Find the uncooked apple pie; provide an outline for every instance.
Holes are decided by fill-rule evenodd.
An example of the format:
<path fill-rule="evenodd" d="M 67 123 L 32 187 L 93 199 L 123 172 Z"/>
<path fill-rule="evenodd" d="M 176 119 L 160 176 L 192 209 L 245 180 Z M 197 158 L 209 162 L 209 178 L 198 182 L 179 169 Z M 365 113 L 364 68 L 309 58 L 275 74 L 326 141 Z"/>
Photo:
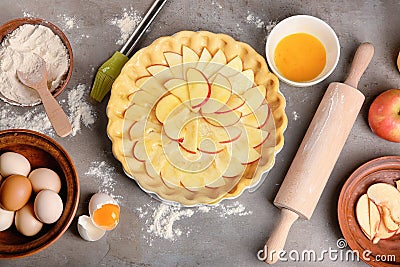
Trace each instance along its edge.
<path fill-rule="evenodd" d="M 135 179 L 144 191 L 158 195 L 161 199 L 189 206 L 199 204 L 213 204 L 223 199 L 238 196 L 244 189 L 255 186 L 261 181 L 262 174 L 273 166 L 275 155 L 283 146 L 283 133 L 288 122 L 284 112 L 285 101 L 278 89 L 279 85 L 278 80 L 269 70 L 264 59 L 248 45 L 237 41 L 226 35 L 207 32 L 195 32 L 183 31 L 169 37 L 161 37 L 149 46 L 138 51 L 127 63 L 113 85 L 111 96 L 107 109 L 107 114 L 109 118 L 108 133 L 113 145 L 113 153 L 122 164 L 127 175 Z"/>

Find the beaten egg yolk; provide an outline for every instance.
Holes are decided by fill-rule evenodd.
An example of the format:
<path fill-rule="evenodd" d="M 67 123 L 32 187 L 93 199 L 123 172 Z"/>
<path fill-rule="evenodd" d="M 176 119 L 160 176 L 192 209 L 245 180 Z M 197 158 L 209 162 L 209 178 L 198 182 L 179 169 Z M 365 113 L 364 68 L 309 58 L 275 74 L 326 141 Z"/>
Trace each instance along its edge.
<path fill-rule="evenodd" d="M 274 60 L 278 70 L 285 78 L 295 82 L 303 82 L 312 80 L 318 76 L 323 70 L 326 64 L 326 53 L 324 45 L 315 37 L 306 33 L 295 33 L 285 37 L 280 41 L 276 47 L 274 55 Z"/>
<path fill-rule="evenodd" d="M 114 229 L 116 225 L 117 225 L 119 220 L 120 210 L 119 206 L 112 204 L 105 204 L 98 209 L 94 211 L 93 216 L 92 218 L 95 224 L 99 227 L 106 230 L 110 230 Z"/>

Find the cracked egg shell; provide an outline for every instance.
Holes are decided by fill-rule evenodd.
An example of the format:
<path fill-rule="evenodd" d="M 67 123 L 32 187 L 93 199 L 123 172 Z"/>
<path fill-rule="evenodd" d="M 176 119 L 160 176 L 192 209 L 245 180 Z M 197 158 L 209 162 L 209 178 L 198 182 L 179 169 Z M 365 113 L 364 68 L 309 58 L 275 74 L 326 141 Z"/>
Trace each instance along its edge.
<path fill-rule="evenodd" d="M 84 240 L 89 241 L 96 241 L 102 238 L 105 234 L 106 230 L 101 229 L 94 225 L 90 217 L 86 215 L 81 215 L 83 216 L 79 216 L 77 225 L 78 231 L 80 235 Z"/>

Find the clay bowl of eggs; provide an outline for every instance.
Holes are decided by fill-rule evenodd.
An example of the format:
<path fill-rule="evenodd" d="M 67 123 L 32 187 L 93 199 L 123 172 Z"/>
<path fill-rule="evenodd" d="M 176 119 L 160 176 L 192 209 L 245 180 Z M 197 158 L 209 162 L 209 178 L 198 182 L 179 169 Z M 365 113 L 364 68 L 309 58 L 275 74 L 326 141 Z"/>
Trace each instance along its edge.
<path fill-rule="evenodd" d="M 276 74 L 280 80 L 292 86 L 299 87 L 306 87 L 314 85 L 326 79 L 335 69 L 339 59 L 340 53 L 340 46 L 338 38 L 333 29 L 324 21 L 315 17 L 307 15 L 296 15 L 283 20 L 276 25 L 268 36 L 266 44 L 266 56 L 269 66 L 274 74 Z"/>
<path fill-rule="evenodd" d="M 0 26 L 0 62 L 3 62 L 2 67 L 4 84 L 11 84 L 12 86 L 5 87 L 0 84 L 0 99 L 10 104 L 18 106 L 33 106 L 41 103 L 39 95 L 33 90 L 27 87 L 18 81 L 15 73 L 17 69 L 22 71 L 29 72 L 29 62 L 36 62 L 31 58 L 35 54 L 43 58 L 46 63 L 46 67 L 48 74 L 48 86 L 50 91 L 54 97 L 58 96 L 66 87 L 72 75 L 74 61 L 72 49 L 69 41 L 60 28 L 48 21 L 38 18 L 32 18 L 18 18 L 7 22 Z"/>
<path fill-rule="evenodd" d="M 0 258 L 13 258 L 26 256 L 41 251 L 59 239 L 68 228 L 74 218 L 78 206 L 80 191 L 78 176 L 73 163 L 66 151 L 52 139 L 42 134 L 28 130 L 11 129 L 0 132 Z"/>

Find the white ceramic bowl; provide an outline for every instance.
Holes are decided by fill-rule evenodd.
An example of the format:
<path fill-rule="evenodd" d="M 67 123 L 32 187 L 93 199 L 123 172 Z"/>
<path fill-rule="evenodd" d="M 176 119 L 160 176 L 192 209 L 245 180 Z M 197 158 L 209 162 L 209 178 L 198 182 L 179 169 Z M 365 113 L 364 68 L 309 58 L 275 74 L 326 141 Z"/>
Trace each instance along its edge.
<path fill-rule="evenodd" d="M 338 62 L 340 54 L 340 46 L 338 38 L 333 29 L 324 21 L 312 16 L 306 15 L 296 15 L 283 20 L 275 26 L 267 38 L 266 47 L 266 57 L 270 68 L 278 77 L 282 81 L 290 85 L 297 87 L 305 87 L 314 85 L 326 79 L 334 70 Z M 310 34 L 319 39 L 326 49 L 326 64 L 323 70 L 315 79 L 304 82 L 297 82 L 289 80 L 280 74 L 276 66 L 274 59 L 274 55 L 275 49 L 279 42 L 285 37 L 292 34 L 301 32 Z"/>

